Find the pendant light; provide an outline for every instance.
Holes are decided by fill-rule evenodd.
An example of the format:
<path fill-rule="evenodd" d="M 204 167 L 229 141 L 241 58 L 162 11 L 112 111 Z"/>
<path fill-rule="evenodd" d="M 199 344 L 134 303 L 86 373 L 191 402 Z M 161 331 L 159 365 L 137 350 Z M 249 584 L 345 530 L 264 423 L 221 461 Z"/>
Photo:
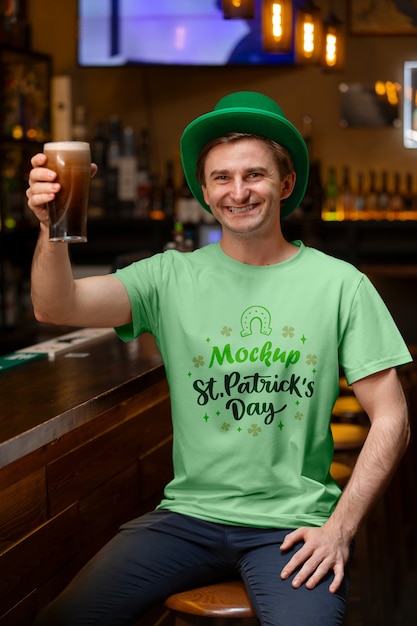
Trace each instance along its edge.
<path fill-rule="evenodd" d="M 322 65 L 325 71 L 341 71 L 344 69 L 345 57 L 345 45 L 343 29 L 343 23 L 336 17 L 334 13 L 330 11 L 324 21 L 323 50 Z"/>
<path fill-rule="evenodd" d="M 298 8 L 296 13 L 295 36 L 295 51 L 297 63 L 304 64 L 319 64 L 321 60 L 323 40 L 323 27 L 321 10 L 316 6 L 312 0 L 306 0 L 302 6 Z"/>
<path fill-rule="evenodd" d="M 255 14 L 255 0 L 222 0 L 222 5 L 223 17 L 226 19 L 253 19 Z"/>
<path fill-rule="evenodd" d="M 292 44 L 292 4 L 291 0 L 262 0 L 262 33 L 263 51 L 271 53 L 290 52 Z"/>

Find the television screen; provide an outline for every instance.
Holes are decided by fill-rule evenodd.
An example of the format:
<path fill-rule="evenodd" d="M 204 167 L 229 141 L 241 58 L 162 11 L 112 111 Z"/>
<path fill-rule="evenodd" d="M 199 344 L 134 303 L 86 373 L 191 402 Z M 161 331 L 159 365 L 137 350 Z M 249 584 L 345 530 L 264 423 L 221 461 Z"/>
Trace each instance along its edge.
<path fill-rule="evenodd" d="M 220 0 L 78 0 L 78 19 L 79 27 L 78 50 L 78 61 L 80 66 L 119 66 L 136 64 L 157 65 L 204 66 L 293 64 L 295 52 L 277 53 L 265 53 L 262 49 L 261 26 L 261 0 L 255 0 L 255 19 L 224 19 Z"/>

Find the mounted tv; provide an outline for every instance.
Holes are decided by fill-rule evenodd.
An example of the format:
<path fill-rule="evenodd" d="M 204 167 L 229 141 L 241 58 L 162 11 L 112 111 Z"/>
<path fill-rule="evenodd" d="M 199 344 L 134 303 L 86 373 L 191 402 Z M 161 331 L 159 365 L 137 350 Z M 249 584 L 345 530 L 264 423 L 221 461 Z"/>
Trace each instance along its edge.
<path fill-rule="evenodd" d="M 262 49 L 261 26 L 261 0 L 255 0 L 255 19 L 224 19 L 220 0 L 78 0 L 78 62 L 80 66 L 93 67 L 136 65 L 216 66 L 237 65 L 290 65 L 294 63 L 294 51 L 283 53 L 265 53 Z"/>

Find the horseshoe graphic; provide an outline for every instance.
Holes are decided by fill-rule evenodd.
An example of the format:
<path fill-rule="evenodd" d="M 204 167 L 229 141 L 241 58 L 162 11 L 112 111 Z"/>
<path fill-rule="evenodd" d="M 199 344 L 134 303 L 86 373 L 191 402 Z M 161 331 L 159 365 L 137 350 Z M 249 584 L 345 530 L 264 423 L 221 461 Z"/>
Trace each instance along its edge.
<path fill-rule="evenodd" d="M 251 306 L 244 311 L 241 317 L 241 327 L 242 329 L 240 334 L 243 338 L 252 334 L 252 322 L 257 318 L 260 322 L 260 333 L 266 335 L 270 335 L 272 331 L 271 324 L 271 315 L 267 309 L 261 306 Z"/>

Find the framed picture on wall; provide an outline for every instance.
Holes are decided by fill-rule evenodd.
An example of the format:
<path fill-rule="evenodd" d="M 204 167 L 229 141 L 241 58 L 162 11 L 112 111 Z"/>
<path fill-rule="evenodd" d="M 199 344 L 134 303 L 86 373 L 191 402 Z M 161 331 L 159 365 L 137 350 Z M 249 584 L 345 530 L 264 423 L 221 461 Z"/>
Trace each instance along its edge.
<path fill-rule="evenodd" d="M 349 5 L 349 14 L 350 32 L 355 35 L 413 35 L 417 34 L 417 2 L 404 2 L 400 0 L 350 0 Z"/>
<path fill-rule="evenodd" d="M 407 148 L 417 149 L 417 61 L 406 61 L 404 65 L 404 89 L 403 112 L 403 128 L 404 146 Z"/>

